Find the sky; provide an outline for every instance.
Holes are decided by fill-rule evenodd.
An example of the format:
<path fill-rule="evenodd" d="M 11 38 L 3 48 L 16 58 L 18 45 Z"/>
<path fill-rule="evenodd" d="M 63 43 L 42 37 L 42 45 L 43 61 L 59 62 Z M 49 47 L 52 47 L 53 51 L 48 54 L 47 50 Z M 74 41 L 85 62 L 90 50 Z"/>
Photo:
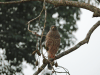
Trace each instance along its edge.
<path fill-rule="evenodd" d="M 72 75 L 100 75 L 100 45 L 99 47 L 100 43 L 100 34 L 99 36 L 100 29 L 100 25 L 93 33 L 90 38 L 90 40 L 88 44 L 85 44 L 83 45 L 75 51 L 63 57 L 58 60 L 58 64 L 65 67 L 66 65 L 66 68 L 70 71 L 68 72 Z M 92 18 L 93 13 L 92 12 L 85 9 L 81 9 L 82 12 L 81 16 L 81 20 L 77 22 L 78 26 L 78 30 L 75 34 L 75 35 L 77 39 L 77 40 L 76 44 L 85 38 L 87 33 L 92 26 L 98 21 L 100 20 L 100 16 L 99 18 Z M 60 75 L 59 73 L 58 75 Z"/>
<path fill-rule="evenodd" d="M 85 44 L 81 46 L 81 47 L 67 55 L 57 60 L 58 64 L 59 65 L 66 68 L 67 70 L 68 68 L 69 73 L 72 75 L 100 75 L 100 25 L 92 34 L 90 38 L 90 40 L 88 44 Z M 96 18 L 92 18 L 93 12 L 89 11 L 90 10 L 83 9 L 81 8 L 82 13 L 80 17 L 80 21 L 77 22 L 78 28 L 77 32 L 74 33 L 74 34 L 77 39 L 77 40 L 75 44 L 76 44 L 85 38 L 87 33 L 92 26 L 98 21 L 100 20 L 100 17 Z M 26 65 L 25 61 L 23 64 L 24 64 L 28 67 L 26 68 L 24 68 L 23 71 L 25 75 L 33 75 L 34 71 L 32 70 L 32 66 L 30 65 Z M 65 74 L 60 74 L 62 73 L 58 74 L 57 72 L 57 75 L 67 75 Z M 61 69 L 60 69 L 60 71 L 65 71 Z"/>

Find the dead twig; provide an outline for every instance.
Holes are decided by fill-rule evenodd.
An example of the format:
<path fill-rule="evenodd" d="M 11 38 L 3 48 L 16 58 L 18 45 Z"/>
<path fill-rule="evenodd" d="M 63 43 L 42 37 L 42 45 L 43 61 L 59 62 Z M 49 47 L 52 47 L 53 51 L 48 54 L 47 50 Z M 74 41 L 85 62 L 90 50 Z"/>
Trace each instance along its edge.
<path fill-rule="evenodd" d="M 65 68 L 61 66 L 57 66 L 64 69 L 66 74 L 70 75 L 69 71 Z M 58 71 L 57 73 L 59 73 Z M 64 73 L 63 71 L 62 73 Z"/>
<path fill-rule="evenodd" d="M 29 27 L 29 23 L 28 25 L 28 31 L 37 36 L 40 37 L 42 35 L 40 35 L 35 32 L 30 30 Z"/>
<path fill-rule="evenodd" d="M 38 51 L 36 50 L 34 51 L 33 51 L 32 55 L 33 55 Z"/>
<path fill-rule="evenodd" d="M 45 8 L 45 1 L 44 1 L 42 10 L 41 11 L 39 15 L 35 18 L 29 21 L 28 21 L 27 25 L 28 23 L 28 30 L 37 36 L 42 36 L 40 35 L 35 32 L 30 30 L 29 28 L 30 22 L 31 22 L 39 18 L 39 22 L 40 21 L 40 17 L 42 13 Z M 44 35 L 43 34 L 43 36 L 44 36 Z"/>
<path fill-rule="evenodd" d="M 44 59 L 46 59 L 43 53 L 42 44 L 41 45 L 42 41 L 43 35 L 46 25 L 46 21 L 47 13 L 45 5 L 45 0 L 44 1 L 43 6 L 43 10 L 45 10 L 45 18 L 44 25 L 41 37 L 40 44 L 41 53 Z"/>
<path fill-rule="evenodd" d="M 31 22 L 39 18 L 40 20 L 40 17 L 44 9 L 44 5 L 39 15 L 35 18 L 29 21 L 28 21 L 27 25 L 28 23 L 28 31 L 29 31 L 36 35 L 37 36 L 42 36 L 40 35 L 35 32 L 30 30 L 29 28 L 30 22 Z"/>

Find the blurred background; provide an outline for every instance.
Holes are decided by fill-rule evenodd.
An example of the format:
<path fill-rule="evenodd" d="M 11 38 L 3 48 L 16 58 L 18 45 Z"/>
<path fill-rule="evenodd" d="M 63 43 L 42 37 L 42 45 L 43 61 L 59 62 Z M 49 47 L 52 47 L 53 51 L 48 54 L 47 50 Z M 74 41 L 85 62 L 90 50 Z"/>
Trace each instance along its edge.
<path fill-rule="evenodd" d="M 32 56 L 32 52 L 36 50 L 36 44 L 40 45 L 40 37 L 38 37 L 38 42 L 36 36 L 28 31 L 26 23 L 30 20 L 38 16 L 42 8 L 43 3 L 38 1 L 36 2 L 32 1 L 30 2 L 18 4 L 10 4 L 6 5 L 0 4 L 0 49 L 0 74 L 3 75 L 33 75 L 33 74 L 37 69 L 35 63 L 37 60 L 38 56 L 36 55 Z M 51 25 L 56 25 L 58 28 L 61 38 L 61 42 L 59 50 L 57 54 L 58 54 L 71 47 L 78 43 L 80 41 L 84 39 L 86 35 L 89 30 L 100 18 L 92 18 L 93 12 L 90 11 L 85 9 L 81 9 L 74 7 L 64 6 L 54 8 L 54 6 L 50 4 L 46 4 L 47 8 L 47 21 L 45 30 L 44 35 L 47 33 Z M 57 60 L 58 64 L 68 69 L 69 73 L 72 75 L 92 75 L 97 74 L 95 75 L 100 75 L 100 63 L 99 59 L 100 55 L 100 45 L 99 47 L 100 41 L 99 43 L 100 34 L 99 36 L 100 28 L 99 26 L 93 33 L 90 39 L 89 43 L 82 46 L 80 48 L 73 52 Z M 34 21 L 30 24 L 30 29 L 33 31 L 38 32 L 38 34 L 41 34 L 42 29 L 43 31 L 44 17 L 44 11 L 41 16 L 40 21 L 38 19 Z M 95 0 L 90 0 L 90 4 L 91 4 L 99 8 L 100 8 L 100 7 L 99 3 Z M 51 72 L 45 69 L 44 70 L 41 74 L 48 75 L 46 74 Z M 43 36 L 42 43 L 44 43 L 45 39 Z M 79 0 L 79 1 L 88 3 L 84 0 Z M 65 71 L 62 69 L 58 69 L 58 71 Z M 40 46 L 38 46 L 38 50 L 40 50 Z M 4 1 L 9 1 L 7 0 L 1 0 Z M 59 74 L 57 73 L 57 75 L 61 75 Z M 61 74 L 64 75 L 66 74 Z"/>

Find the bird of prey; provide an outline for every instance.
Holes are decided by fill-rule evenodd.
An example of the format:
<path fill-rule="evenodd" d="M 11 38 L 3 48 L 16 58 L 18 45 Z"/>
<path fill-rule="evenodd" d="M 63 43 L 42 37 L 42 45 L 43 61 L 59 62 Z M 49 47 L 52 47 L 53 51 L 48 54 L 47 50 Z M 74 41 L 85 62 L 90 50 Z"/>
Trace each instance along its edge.
<path fill-rule="evenodd" d="M 59 48 L 60 44 L 60 36 L 58 30 L 56 26 L 51 26 L 50 30 L 49 31 L 46 36 L 45 45 L 46 51 L 47 49 L 48 56 L 48 60 L 53 59 L 55 58 L 55 54 L 56 54 Z M 49 63 L 48 65 L 48 69 L 50 69 L 51 71 L 52 67 Z"/>

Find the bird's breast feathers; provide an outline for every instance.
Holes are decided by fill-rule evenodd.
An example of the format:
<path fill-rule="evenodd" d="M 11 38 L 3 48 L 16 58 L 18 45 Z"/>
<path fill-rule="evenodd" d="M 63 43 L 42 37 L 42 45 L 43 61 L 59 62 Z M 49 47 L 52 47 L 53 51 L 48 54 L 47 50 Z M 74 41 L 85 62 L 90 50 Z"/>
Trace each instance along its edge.
<path fill-rule="evenodd" d="M 45 46 L 49 47 L 50 46 L 58 46 L 59 48 L 60 42 L 60 37 L 59 39 L 55 39 L 53 38 L 47 37 L 45 42 Z"/>

